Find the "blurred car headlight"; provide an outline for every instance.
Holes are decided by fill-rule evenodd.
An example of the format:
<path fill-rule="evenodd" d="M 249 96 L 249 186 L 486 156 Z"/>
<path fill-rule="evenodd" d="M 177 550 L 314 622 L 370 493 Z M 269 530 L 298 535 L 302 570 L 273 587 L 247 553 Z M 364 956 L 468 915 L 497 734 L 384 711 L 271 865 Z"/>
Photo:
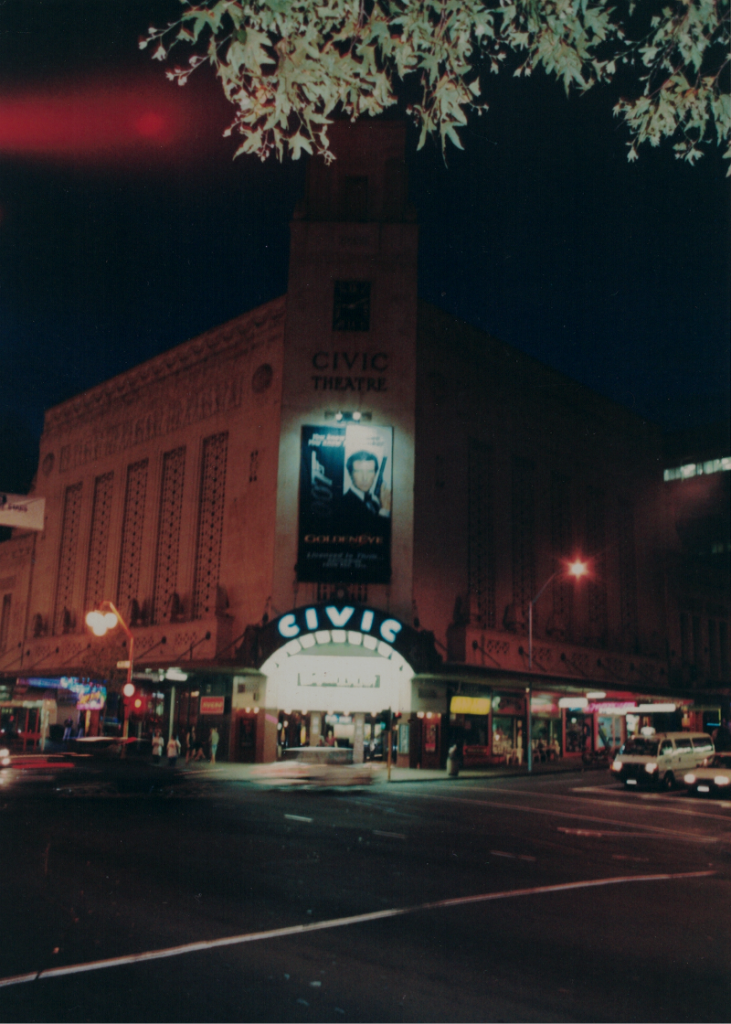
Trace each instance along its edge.
<path fill-rule="evenodd" d="M 731 777 L 726 775 L 718 775 L 714 777 L 714 782 L 716 786 L 727 786 L 731 784 Z"/>
<path fill-rule="evenodd" d="M 693 773 L 689 773 L 684 776 L 684 782 L 688 785 L 693 785 L 696 781 L 696 777 Z"/>
<path fill-rule="evenodd" d="M 611 766 L 611 770 L 617 772 L 622 772 L 623 763 L 619 759 L 615 759 Z"/>
<path fill-rule="evenodd" d="M 650 774 L 656 773 L 658 767 L 657 763 L 653 762 L 648 762 L 645 766 L 645 771 Z"/>
<path fill-rule="evenodd" d="M 8 757 L 4 757 L 0 758 L 0 765 L 3 767 L 9 766 L 11 764 L 11 760 L 9 756 Z"/>

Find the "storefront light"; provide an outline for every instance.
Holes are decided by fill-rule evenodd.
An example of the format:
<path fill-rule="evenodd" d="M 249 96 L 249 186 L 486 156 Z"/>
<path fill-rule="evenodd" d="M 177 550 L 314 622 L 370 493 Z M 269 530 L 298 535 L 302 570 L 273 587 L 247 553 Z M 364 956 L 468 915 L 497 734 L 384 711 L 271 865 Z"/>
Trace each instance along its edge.
<path fill-rule="evenodd" d="M 289 641 L 284 645 L 284 649 L 289 656 L 299 653 L 303 647 L 298 639 L 294 639 Z"/>
<path fill-rule="evenodd" d="M 588 703 L 587 697 L 563 697 L 559 699 L 558 704 L 559 708 L 564 708 L 574 710 L 579 710 L 587 707 Z"/>
<path fill-rule="evenodd" d="M 316 640 L 312 634 L 304 634 L 300 640 L 301 645 L 303 649 L 310 649 L 316 645 Z"/>
<path fill-rule="evenodd" d="M 602 691 L 593 691 L 586 694 L 588 700 L 603 700 L 606 696 L 606 692 Z"/>
<path fill-rule="evenodd" d="M 347 634 L 345 630 L 333 629 L 331 632 L 332 638 L 332 642 L 340 644 L 346 642 Z"/>
<path fill-rule="evenodd" d="M 331 642 L 331 634 L 329 630 L 320 630 L 315 633 L 315 639 L 317 644 L 326 644 Z"/>
<path fill-rule="evenodd" d="M 376 650 L 378 646 L 378 641 L 375 637 L 368 635 L 364 635 L 363 640 L 363 646 L 367 649 L 372 650 Z"/>
<path fill-rule="evenodd" d="M 637 706 L 637 711 L 640 713 L 671 713 L 677 710 L 676 704 L 672 703 L 660 703 L 654 704 L 650 703 L 642 704 L 642 703 Z"/>
<path fill-rule="evenodd" d="M 348 643 L 354 646 L 360 646 L 363 642 L 363 634 L 357 631 L 348 631 Z"/>

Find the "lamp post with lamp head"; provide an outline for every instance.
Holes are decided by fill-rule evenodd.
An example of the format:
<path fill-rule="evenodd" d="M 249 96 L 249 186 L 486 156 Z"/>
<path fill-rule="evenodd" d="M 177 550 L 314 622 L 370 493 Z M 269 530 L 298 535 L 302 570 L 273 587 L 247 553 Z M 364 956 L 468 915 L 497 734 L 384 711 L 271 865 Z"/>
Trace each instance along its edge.
<path fill-rule="evenodd" d="M 577 581 L 588 574 L 589 570 L 588 563 L 578 558 L 557 570 L 548 578 L 535 596 L 528 602 L 528 672 L 533 673 L 533 612 L 534 606 L 543 594 L 551 582 L 558 577 L 572 577 Z M 530 683 L 527 689 L 527 766 L 528 772 L 532 772 L 533 765 L 532 750 L 532 726 L 531 705 L 532 687 Z"/>
<path fill-rule="evenodd" d="M 91 629 L 95 636 L 102 637 L 110 630 L 120 626 L 127 637 L 128 643 L 128 658 L 126 662 L 126 682 L 122 690 L 124 698 L 130 698 L 136 691 L 132 681 L 134 654 L 134 636 L 118 610 L 111 601 L 103 601 L 98 609 L 88 612 L 86 616 L 86 623 Z M 127 739 L 129 726 L 124 699 L 122 705 L 122 737 L 123 741 Z M 124 743 L 122 749 L 122 757 L 126 753 Z M 118 667 L 123 667 L 121 662 Z"/>

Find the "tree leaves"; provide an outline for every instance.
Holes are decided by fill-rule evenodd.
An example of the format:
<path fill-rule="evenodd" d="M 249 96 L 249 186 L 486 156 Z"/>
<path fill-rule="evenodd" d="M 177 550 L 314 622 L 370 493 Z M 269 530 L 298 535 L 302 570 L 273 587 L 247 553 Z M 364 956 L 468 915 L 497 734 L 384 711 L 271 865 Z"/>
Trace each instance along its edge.
<path fill-rule="evenodd" d="M 563 0 L 250 0 L 181 0 L 182 17 L 163 28 L 151 28 L 139 46 L 157 43 L 152 58 L 166 60 L 173 47 L 185 43 L 195 49 L 186 66 L 166 72 L 182 86 L 201 63 L 211 63 L 236 114 L 228 133 L 237 132 L 245 138 L 237 152 L 298 159 L 302 152 L 317 153 L 331 161 L 327 132 L 333 112 L 344 113 L 352 119 L 378 114 L 397 102 L 400 84 L 411 78 L 420 86 L 421 98 L 408 109 L 420 129 L 419 146 L 431 135 L 461 148 L 459 129 L 467 123 L 469 113 L 488 109 L 480 97 L 478 70 L 486 65 L 493 73 L 508 65 L 516 75 L 528 75 L 539 67 L 562 82 L 567 93 L 610 81 L 621 67 L 637 74 L 637 95 L 620 98 L 613 113 L 624 120 L 631 137 L 628 159 L 636 159 L 638 145 L 670 141 L 676 156 L 693 164 L 710 144 L 725 145 L 731 157 L 731 105 L 728 94 L 729 62 L 729 0 L 675 0 L 658 10 L 651 0 Z M 634 38 L 629 27 L 642 23 Z"/>

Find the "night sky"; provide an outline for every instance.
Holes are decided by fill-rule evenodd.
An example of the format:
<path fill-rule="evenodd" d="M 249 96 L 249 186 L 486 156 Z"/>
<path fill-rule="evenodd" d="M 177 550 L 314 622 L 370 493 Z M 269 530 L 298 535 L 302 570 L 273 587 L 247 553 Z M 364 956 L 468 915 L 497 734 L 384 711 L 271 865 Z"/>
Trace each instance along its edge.
<path fill-rule="evenodd" d="M 149 24 L 163 24 L 180 9 L 177 0 L 4 0 L 0 13 L 0 489 L 23 490 L 31 480 L 44 409 L 286 291 L 289 219 L 303 186 L 304 164 L 232 158 L 236 140 L 222 138 L 230 110 L 208 68 L 200 69 L 185 88 L 166 82 L 164 68 L 136 45 Z M 412 200 L 420 214 L 420 295 L 670 429 L 682 429 L 729 415 L 729 189 L 720 152 L 713 149 L 694 169 L 673 159 L 670 147 L 642 150 L 639 163 L 627 164 L 627 132 L 610 114 L 617 93 L 608 90 L 566 100 L 561 87 L 539 76 L 529 80 L 491 76 L 483 79 L 491 110 L 462 133 L 465 153 L 450 149 L 448 168 L 433 145 L 417 154 L 413 132 L 408 154 Z"/>

